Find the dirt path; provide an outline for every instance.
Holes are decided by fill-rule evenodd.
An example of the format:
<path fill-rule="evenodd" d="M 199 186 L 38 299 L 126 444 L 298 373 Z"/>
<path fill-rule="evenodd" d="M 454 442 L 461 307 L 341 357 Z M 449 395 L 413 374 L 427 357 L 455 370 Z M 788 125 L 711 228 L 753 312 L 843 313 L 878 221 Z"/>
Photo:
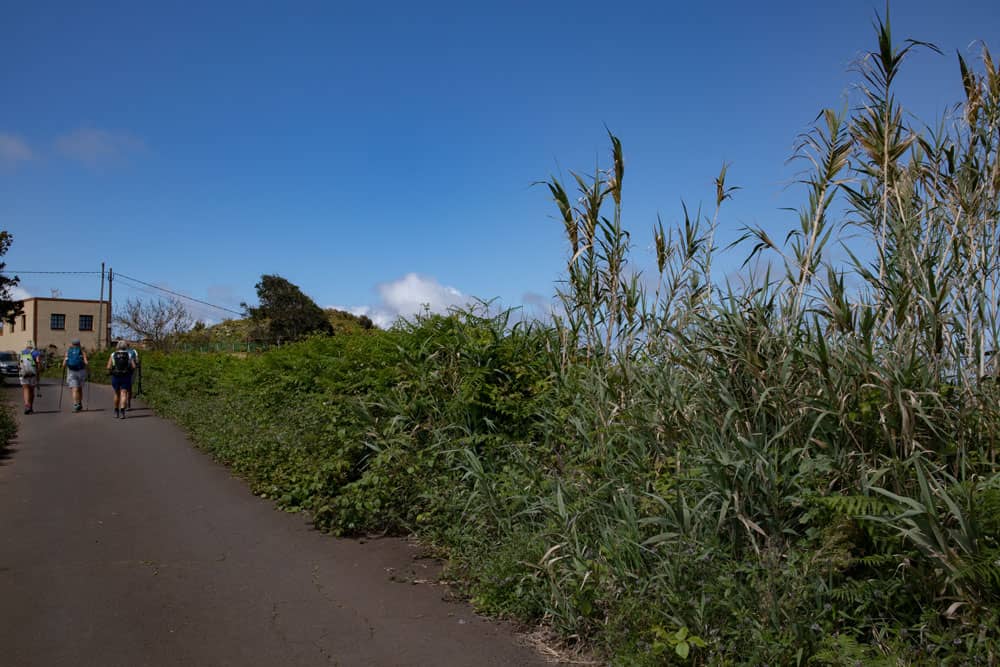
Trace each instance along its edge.
<path fill-rule="evenodd" d="M 72 415 L 68 393 L 57 413 L 59 383 L 46 387 L 33 415 L 21 417 L 20 435 L 0 463 L 0 663 L 6 666 L 265 666 L 541 665 L 546 663 L 507 627 L 479 619 L 467 605 L 446 601 L 447 589 L 432 583 L 407 583 L 436 579 L 435 563 L 419 559 L 416 549 L 402 540 L 342 541 L 313 531 L 301 516 L 284 514 L 250 493 L 244 484 L 190 445 L 180 430 L 141 407 L 122 421 L 112 418 L 110 389 L 94 385 L 88 411 Z M 18 406 L 20 388 L 7 386 L 3 394 Z"/>

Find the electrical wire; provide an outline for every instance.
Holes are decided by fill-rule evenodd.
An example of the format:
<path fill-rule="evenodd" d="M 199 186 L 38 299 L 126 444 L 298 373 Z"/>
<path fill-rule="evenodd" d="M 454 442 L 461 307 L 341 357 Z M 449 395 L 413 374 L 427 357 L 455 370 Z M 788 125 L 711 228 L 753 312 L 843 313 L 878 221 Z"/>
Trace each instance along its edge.
<path fill-rule="evenodd" d="M 143 285 L 172 295 L 184 299 L 243 317 L 243 313 L 232 309 L 220 306 L 173 291 L 135 278 L 121 273 L 114 273 L 115 277 Z"/>
<path fill-rule="evenodd" d="M 242 317 L 245 313 L 235 310 L 182 294 L 169 289 L 158 286 L 118 272 L 111 274 L 109 269 L 109 274 L 117 278 L 132 282 L 193 302 Z M 101 271 L 18 271 L 3 269 L 0 274 L 67 275 L 102 275 Z M 128 286 L 148 294 L 154 293 L 132 286 Z"/>
<path fill-rule="evenodd" d="M 100 275 L 101 271 L 18 271 L 5 269 L 0 271 L 0 274 L 37 274 L 60 275 Z"/>

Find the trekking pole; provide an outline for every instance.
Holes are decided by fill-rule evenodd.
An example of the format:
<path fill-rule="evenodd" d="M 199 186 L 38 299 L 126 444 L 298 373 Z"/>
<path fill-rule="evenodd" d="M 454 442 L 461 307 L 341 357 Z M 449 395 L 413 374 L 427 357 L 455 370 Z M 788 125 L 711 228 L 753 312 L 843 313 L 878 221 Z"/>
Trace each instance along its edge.
<path fill-rule="evenodd" d="M 61 377 L 61 382 L 60 387 L 58 407 L 59 411 L 61 411 L 61 405 L 64 385 L 66 384 L 66 379 L 68 375 L 68 369 Z"/>

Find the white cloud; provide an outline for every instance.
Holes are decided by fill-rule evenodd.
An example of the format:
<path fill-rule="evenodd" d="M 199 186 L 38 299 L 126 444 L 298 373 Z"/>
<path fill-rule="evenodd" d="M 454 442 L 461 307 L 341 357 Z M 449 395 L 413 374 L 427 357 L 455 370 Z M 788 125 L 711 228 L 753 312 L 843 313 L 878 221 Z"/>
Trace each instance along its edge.
<path fill-rule="evenodd" d="M 383 308 L 377 308 L 370 306 L 342 307 L 337 306 L 330 306 L 333 308 L 351 313 L 356 316 L 368 316 L 376 326 L 385 329 L 390 328 L 399 315 L 391 313 Z"/>
<path fill-rule="evenodd" d="M 455 288 L 442 285 L 432 278 L 421 276 L 415 273 L 409 273 L 400 279 L 379 285 L 378 289 L 386 308 L 402 316 L 411 316 L 424 311 L 425 307 L 435 313 L 445 312 L 448 308 L 467 304 L 472 300 Z"/>
<path fill-rule="evenodd" d="M 558 310 L 558 300 L 552 297 L 546 297 L 540 294 L 533 292 L 526 292 L 521 296 L 522 305 L 520 311 L 514 314 L 516 318 L 522 320 L 542 320 L 547 321 L 551 319 L 554 312 Z"/>
<path fill-rule="evenodd" d="M 145 145 L 142 140 L 128 133 L 107 131 L 93 128 L 82 128 L 56 139 L 56 149 L 65 156 L 93 168 L 121 163 L 130 155 L 145 149 Z"/>
<path fill-rule="evenodd" d="M 474 300 L 454 287 L 443 285 L 433 278 L 413 273 L 409 273 L 394 281 L 383 283 L 377 287 L 381 300 L 380 304 L 373 306 L 356 306 L 350 307 L 330 306 L 359 316 L 366 315 L 380 328 L 388 328 L 400 317 L 411 317 L 427 310 L 432 313 L 443 313 L 452 307 L 461 307 L 471 304 Z"/>
<path fill-rule="evenodd" d="M 23 288 L 19 286 L 13 286 L 9 291 L 12 300 L 24 300 L 32 297 L 33 295 Z"/>
<path fill-rule="evenodd" d="M 24 140 L 15 135 L 4 133 L 0 133 L 0 165 L 5 166 L 15 166 L 20 162 L 25 162 L 33 160 L 35 156 L 32 150 Z"/>
<path fill-rule="evenodd" d="M 544 311 L 550 311 L 553 307 L 555 302 L 551 296 L 547 297 L 534 292 L 525 292 L 522 296 L 522 302 L 527 306 L 531 306 Z"/>

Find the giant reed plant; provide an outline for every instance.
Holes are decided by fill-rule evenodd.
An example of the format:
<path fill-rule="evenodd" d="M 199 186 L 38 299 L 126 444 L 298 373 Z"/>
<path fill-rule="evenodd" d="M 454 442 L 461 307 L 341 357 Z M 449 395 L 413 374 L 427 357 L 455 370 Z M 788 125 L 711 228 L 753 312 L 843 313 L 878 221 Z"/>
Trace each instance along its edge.
<path fill-rule="evenodd" d="M 781 244 L 763 227 L 747 229 L 740 243 L 749 243 L 746 266 L 774 266 L 740 290 L 715 284 L 711 272 L 718 209 L 734 190 L 718 176 L 715 216 L 689 215 L 676 228 L 654 227 L 657 278 L 650 294 L 629 263 L 630 238 L 621 219 L 622 144 L 612 135 L 612 166 L 589 179 L 576 177 L 580 195 L 574 205 L 558 179 L 549 182 L 571 244 L 560 317 L 562 381 L 581 406 L 564 438 L 577 440 L 584 459 L 601 461 L 601 479 L 649 498 L 635 525 L 657 527 L 659 534 L 690 539 L 721 558 L 753 558 L 764 571 L 786 569 L 802 551 L 839 543 L 838 557 L 826 562 L 813 594 L 816 601 L 849 600 L 857 617 L 852 628 L 821 612 L 819 630 L 796 632 L 796 640 L 818 649 L 825 633 L 847 631 L 885 653 L 893 642 L 878 633 L 876 616 L 888 614 L 902 628 L 924 625 L 931 609 L 943 616 L 940 632 L 955 632 L 988 616 L 989 605 L 1000 599 L 995 486 L 996 384 L 987 360 L 998 347 L 1000 72 L 984 46 L 982 75 L 958 57 L 966 100 L 936 131 L 910 125 L 893 89 L 905 61 L 915 49 L 936 47 L 912 39 L 897 47 L 887 19 L 875 22 L 877 48 L 860 62 L 860 104 L 842 113 L 825 109 L 795 150 L 809 167 L 801 181 L 807 195 L 796 226 Z M 644 545 L 631 577 L 692 565 L 669 542 L 623 526 L 616 538 Z M 612 499 L 581 487 L 574 493 L 580 512 L 572 537 L 552 535 L 554 554 L 579 541 L 580 521 L 613 510 Z M 660 510 L 688 497 L 697 498 L 697 536 Z M 663 622 L 696 626 L 682 604 Z M 827 250 L 839 242 L 851 261 L 835 266 Z M 870 599 L 876 589 L 859 581 L 882 579 L 882 608 Z M 562 486 L 556 507 L 566 507 L 572 484 Z M 609 536 L 595 528 L 590 537 L 605 545 Z M 996 649 L 995 632 L 976 639 Z M 781 595 L 807 603 L 789 587 Z"/>

